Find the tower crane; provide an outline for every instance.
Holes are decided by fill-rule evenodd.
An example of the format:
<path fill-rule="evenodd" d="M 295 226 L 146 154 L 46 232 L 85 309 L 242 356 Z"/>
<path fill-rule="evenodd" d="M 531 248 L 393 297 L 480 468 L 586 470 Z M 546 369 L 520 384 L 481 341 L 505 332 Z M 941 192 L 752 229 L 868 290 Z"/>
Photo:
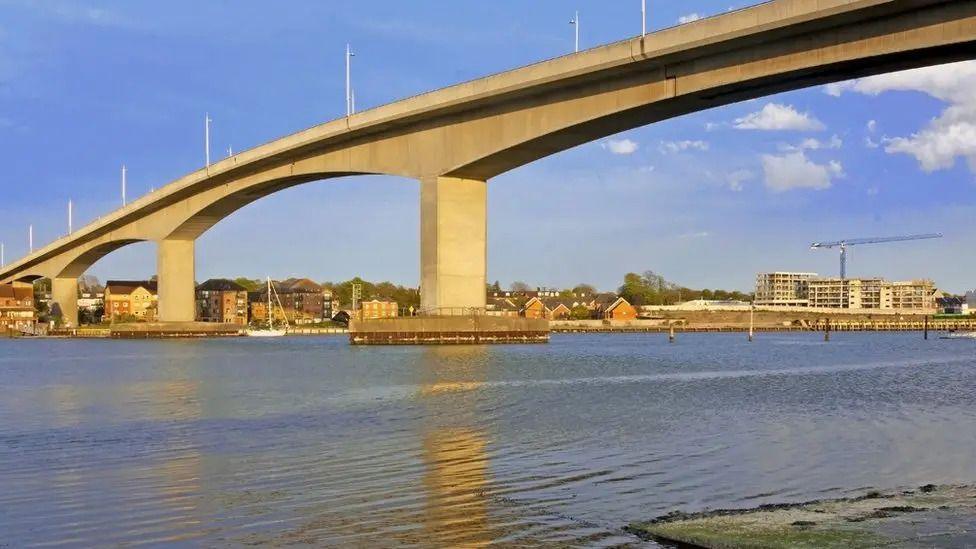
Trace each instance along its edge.
<path fill-rule="evenodd" d="M 895 242 L 941 238 L 944 236 L 940 233 L 929 234 L 886 237 L 860 238 L 842 240 L 831 242 L 816 242 L 811 245 L 811 249 L 819 249 L 840 248 L 840 278 L 845 280 L 847 267 L 847 247 L 857 245 Z"/>

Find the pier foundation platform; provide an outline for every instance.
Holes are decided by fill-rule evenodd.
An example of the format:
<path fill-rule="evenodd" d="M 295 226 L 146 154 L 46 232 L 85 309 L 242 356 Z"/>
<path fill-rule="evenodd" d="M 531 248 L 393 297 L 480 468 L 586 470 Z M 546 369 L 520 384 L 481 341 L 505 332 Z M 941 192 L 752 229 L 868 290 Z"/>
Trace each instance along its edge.
<path fill-rule="evenodd" d="M 548 320 L 516 317 L 503 317 L 479 315 L 465 316 L 430 316 L 364 320 L 353 320 L 350 324 L 350 343 L 354 345 L 447 345 L 470 344 L 515 344 L 548 343 L 550 334 Z"/>

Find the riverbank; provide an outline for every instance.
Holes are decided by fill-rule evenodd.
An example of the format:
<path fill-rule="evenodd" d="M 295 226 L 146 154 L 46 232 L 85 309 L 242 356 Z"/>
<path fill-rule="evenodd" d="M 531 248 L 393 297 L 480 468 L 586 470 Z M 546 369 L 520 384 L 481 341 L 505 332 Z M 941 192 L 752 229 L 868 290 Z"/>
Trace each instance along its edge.
<path fill-rule="evenodd" d="M 719 510 L 690 514 L 677 511 L 644 523 L 631 524 L 626 530 L 644 539 L 669 544 L 710 549 L 780 548 L 811 547 L 823 548 L 916 547 L 976 547 L 976 486 L 944 486 L 926 485 L 916 489 L 888 492 L 869 492 L 858 497 L 814 501 L 796 504 L 768 505 L 746 510 Z"/>
<path fill-rule="evenodd" d="M 839 332 L 891 332 L 928 331 L 932 332 L 965 331 L 976 331 L 976 318 L 935 319 L 922 316 L 866 318 L 861 315 L 839 315 L 816 318 L 797 318 L 793 315 L 784 313 L 757 315 L 751 322 L 749 316 L 714 314 L 620 321 L 598 320 L 558 320 L 550 322 L 550 330 L 560 333 L 666 333 L 671 331 L 680 332 L 745 332 L 751 329 L 756 332 L 822 332 L 827 330 Z"/>

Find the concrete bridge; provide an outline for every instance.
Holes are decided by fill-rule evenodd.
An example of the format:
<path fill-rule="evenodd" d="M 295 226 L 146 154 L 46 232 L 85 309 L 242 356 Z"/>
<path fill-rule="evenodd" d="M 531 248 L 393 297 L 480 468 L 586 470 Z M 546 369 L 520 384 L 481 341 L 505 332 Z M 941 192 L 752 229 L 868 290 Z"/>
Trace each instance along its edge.
<path fill-rule="evenodd" d="M 785 91 L 853 78 L 976 57 L 976 0 L 775 0 L 768 3 L 438 90 L 329 122 L 249 150 L 185 176 L 0 270 L 0 283 L 27 282 L 45 277 L 52 280 L 54 298 L 70 325 L 77 319 L 76 279 L 104 255 L 134 242 L 152 241 L 158 244 L 159 316 L 162 321 L 193 321 L 195 312 L 194 289 L 195 240 L 216 223 L 251 202 L 288 187 L 324 179 L 359 174 L 385 174 L 415 178 L 421 182 L 421 296 L 423 308 L 482 308 L 485 304 L 487 219 L 485 186 L 490 178 L 548 155 L 619 132 L 700 110 Z"/>

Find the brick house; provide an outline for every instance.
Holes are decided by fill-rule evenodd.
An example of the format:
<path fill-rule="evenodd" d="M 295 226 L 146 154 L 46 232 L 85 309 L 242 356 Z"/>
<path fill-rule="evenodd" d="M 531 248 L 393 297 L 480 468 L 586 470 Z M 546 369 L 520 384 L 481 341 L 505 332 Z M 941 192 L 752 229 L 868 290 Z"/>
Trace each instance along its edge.
<path fill-rule="evenodd" d="M 295 324 L 311 324 L 330 320 L 334 313 L 333 309 L 337 304 L 331 291 L 306 278 L 300 279 L 292 279 L 272 282 L 288 321 Z M 251 320 L 260 322 L 267 319 L 267 288 L 263 286 L 260 290 L 248 293 L 248 298 Z M 280 310 L 275 316 L 280 318 Z"/>
<path fill-rule="evenodd" d="M 536 297 L 532 297 L 525 303 L 520 312 L 520 316 L 537 319 L 543 318 L 553 320 L 565 319 L 570 317 L 574 304 L 574 300 L 570 298 L 548 297 L 542 298 Z"/>
<path fill-rule="evenodd" d="M 637 309 L 622 297 L 619 297 L 601 311 L 603 320 L 635 320 L 637 317 Z"/>
<path fill-rule="evenodd" d="M 197 320 L 203 322 L 226 323 L 241 325 L 248 325 L 248 294 L 245 288 L 236 282 L 225 279 L 211 279 L 196 287 L 196 314 Z"/>
<path fill-rule="evenodd" d="M 392 318 L 398 317 L 398 302 L 386 300 L 373 299 L 369 301 L 365 301 L 361 303 L 361 319 L 367 319 Z"/>
<path fill-rule="evenodd" d="M 486 315 L 491 316 L 514 317 L 519 316 L 520 310 L 518 306 L 510 299 L 506 298 L 494 298 L 490 297 L 487 299 L 486 310 Z"/>
<path fill-rule="evenodd" d="M 22 285 L 18 284 L 5 284 L 0 286 L 0 332 L 12 331 L 33 333 L 37 320 L 37 316 L 34 301 L 33 286 L 29 284 Z"/>
<path fill-rule="evenodd" d="M 104 297 L 105 309 L 105 315 L 113 320 L 130 317 L 143 321 L 155 321 L 158 304 L 158 290 L 156 281 L 107 281 Z"/>

